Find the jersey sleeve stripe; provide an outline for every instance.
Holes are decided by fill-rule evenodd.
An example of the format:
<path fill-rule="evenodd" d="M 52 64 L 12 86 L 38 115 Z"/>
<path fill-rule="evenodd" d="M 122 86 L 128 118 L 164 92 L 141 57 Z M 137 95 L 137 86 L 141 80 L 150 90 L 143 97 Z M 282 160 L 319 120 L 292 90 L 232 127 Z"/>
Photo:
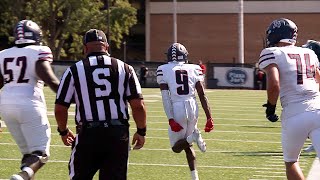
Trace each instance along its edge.
<path fill-rule="evenodd" d="M 274 57 L 274 54 L 272 53 L 266 53 L 268 54 L 264 54 L 259 57 L 260 60 L 261 58 L 266 56 L 273 55 Z"/>
<path fill-rule="evenodd" d="M 65 75 L 63 76 L 61 80 L 61 85 L 63 86 L 59 86 L 59 90 L 58 91 L 56 100 L 55 104 L 59 104 L 64 106 L 69 107 L 71 103 L 70 102 L 71 99 L 73 95 L 73 91 L 71 87 L 70 88 L 71 80 L 71 73 L 70 71 L 66 71 Z"/>
<path fill-rule="evenodd" d="M 143 99 L 141 87 L 138 79 L 135 73 L 135 72 L 132 67 L 129 66 L 129 68 L 131 76 L 130 75 L 128 80 L 129 90 L 128 88 L 129 92 L 128 100 L 135 99 Z"/>
<path fill-rule="evenodd" d="M 276 58 L 274 57 L 268 57 L 270 58 L 266 58 L 262 60 L 260 60 L 259 65 L 265 61 L 270 60 L 274 60 Z"/>
<path fill-rule="evenodd" d="M 162 70 L 158 70 L 156 71 L 157 75 L 158 76 L 163 76 L 163 71 Z"/>

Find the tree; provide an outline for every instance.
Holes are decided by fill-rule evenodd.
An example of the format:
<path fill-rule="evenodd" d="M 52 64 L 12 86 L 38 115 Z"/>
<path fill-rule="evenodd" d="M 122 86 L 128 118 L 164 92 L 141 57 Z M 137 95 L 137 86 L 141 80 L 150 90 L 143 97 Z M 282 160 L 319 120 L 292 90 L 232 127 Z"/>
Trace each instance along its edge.
<path fill-rule="evenodd" d="M 30 19 L 38 23 L 42 28 L 44 36 L 44 42 L 52 49 L 55 59 L 78 59 L 82 57 L 82 37 L 86 31 L 92 28 L 100 29 L 106 32 L 107 28 L 108 11 L 104 4 L 100 1 L 84 0 L 1 0 L 1 4 L 4 3 L 9 8 L 4 8 L 4 11 L 0 15 L 5 14 L 6 16 L 13 20 L 9 22 L 0 16 L 0 28 L 3 23 L 7 23 L 5 27 L 0 29 L 0 34 L 8 35 L 9 30 L 7 26 L 13 27 L 18 20 L 25 19 Z M 114 43 L 115 47 L 120 48 L 122 37 L 123 39 L 123 34 L 129 34 L 129 29 L 137 22 L 136 17 L 136 9 L 131 6 L 127 0 L 113 0 L 110 4 L 110 40 Z M 19 6 L 21 11 L 17 14 L 12 10 Z"/>

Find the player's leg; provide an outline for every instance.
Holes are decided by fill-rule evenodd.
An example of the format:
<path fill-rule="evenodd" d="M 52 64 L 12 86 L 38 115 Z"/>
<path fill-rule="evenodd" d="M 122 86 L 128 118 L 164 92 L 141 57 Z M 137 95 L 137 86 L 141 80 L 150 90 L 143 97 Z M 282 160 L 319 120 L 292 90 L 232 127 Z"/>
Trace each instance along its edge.
<path fill-rule="evenodd" d="M 309 133 L 308 127 L 310 122 L 314 115 L 311 113 L 305 112 L 292 117 L 291 117 L 287 119 L 283 119 L 281 123 L 282 123 L 282 145 L 283 153 L 286 169 L 286 173 L 288 180 L 304 180 L 304 176 L 298 161 L 300 153 L 305 141 L 308 137 L 308 131 Z"/>
<path fill-rule="evenodd" d="M 186 101 L 186 107 L 188 115 L 188 130 L 187 134 L 193 134 L 191 135 L 193 136 L 187 138 L 188 142 L 192 143 L 191 142 L 191 141 L 196 143 L 198 147 L 201 152 L 205 152 L 206 150 L 206 144 L 201 135 L 201 133 L 199 129 L 197 128 L 198 116 L 198 105 L 196 101 L 197 100 L 191 99 L 193 100 Z M 191 138 L 192 137 L 192 140 Z"/>
<path fill-rule="evenodd" d="M 185 150 L 186 156 L 188 163 L 189 168 L 191 173 L 192 179 L 193 180 L 197 180 L 199 179 L 197 170 L 196 169 L 196 155 L 194 149 L 193 150 L 192 145 L 190 145 L 188 149 L 187 147 Z"/>
<path fill-rule="evenodd" d="M 303 148 L 303 152 L 309 153 L 315 151 L 315 149 L 313 145 L 312 144 L 308 146 L 304 149 Z"/>
<path fill-rule="evenodd" d="M 319 122 L 320 117 L 319 118 L 315 119 L 314 120 L 314 128 L 310 133 L 309 135 L 312 142 L 313 147 L 316 152 L 318 157 L 320 157 L 320 120 Z M 318 113 L 319 115 L 320 116 L 320 110 Z"/>
<path fill-rule="evenodd" d="M 18 179 L 21 177 L 26 180 L 33 179 L 34 179 L 34 174 L 47 162 L 48 158 L 48 156 L 42 152 L 40 151 L 35 151 L 30 154 L 25 154 L 22 159 L 21 164 L 21 172 L 12 176 L 11 179 L 12 180 Z"/>
<path fill-rule="evenodd" d="M 8 130 L 18 146 L 22 154 L 26 154 L 29 153 L 27 148 L 27 144 L 26 139 L 25 139 L 21 130 L 19 121 L 18 120 L 18 116 L 20 113 L 21 112 L 19 108 L 14 105 L 3 105 L 1 106 L 2 114 L 2 118 L 6 125 Z"/>
<path fill-rule="evenodd" d="M 195 100 L 190 100 L 185 102 L 185 107 L 187 114 L 187 125 L 186 129 L 187 129 L 186 135 L 186 139 L 189 144 L 189 148 L 185 150 L 191 174 L 192 180 L 197 180 L 199 179 L 196 164 L 196 155 L 192 145 L 193 142 L 197 143 L 197 144 L 201 151 L 201 145 L 199 144 L 205 145 L 204 141 L 203 141 L 199 131 L 197 130 L 198 114 L 198 108 L 197 104 Z"/>
<path fill-rule="evenodd" d="M 285 162 L 286 167 L 286 171 L 287 179 L 290 180 L 304 180 L 305 178 L 299 164 L 299 162 L 295 161 L 297 162 Z"/>
<path fill-rule="evenodd" d="M 18 174 L 23 177 L 27 174 L 29 178 L 33 178 L 35 174 L 47 161 L 49 157 L 50 136 L 51 132 L 50 126 L 47 117 L 45 108 L 36 108 L 28 106 L 23 106 L 21 109 L 21 113 L 19 119 L 21 125 L 21 129 L 27 143 L 28 153 L 24 154 L 21 165 L 21 172 Z"/>
<path fill-rule="evenodd" d="M 191 136 L 192 137 L 192 141 L 196 143 L 198 147 L 201 152 L 205 152 L 206 150 L 206 144 L 202 137 L 199 129 L 197 128 L 195 128 Z"/>
<path fill-rule="evenodd" d="M 184 103 L 182 102 L 175 102 L 173 105 L 174 118 L 176 122 L 180 124 L 181 125 L 183 129 L 178 132 L 173 132 L 169 126 L 168 133 L 170 141 L 170 142 L 173 152 L 178 153 L 189 147 L 189 143 L 186 141 L 187 125 L 187 117 Z"/>
<path fill-rule="evenodd" d="M 2 113 L 2 117 L 5 122 L 7 126 L 8 130 L 17 144 L 20 150 L 20 151 L 23 155 L 22 162 L 25 158 L 25 156 L 28 156 L 29 150 L 28 152 L 27 142 L 21 130 L 21 128 L 19 120 L 19 115 L 22 111 L 15 105 L 2 105 L 1 107 Z M 20 172 L 20 173 L 12 175 L 11 180 L 21 180 L 28 179 L 30 178 L 26 172 Z"/>

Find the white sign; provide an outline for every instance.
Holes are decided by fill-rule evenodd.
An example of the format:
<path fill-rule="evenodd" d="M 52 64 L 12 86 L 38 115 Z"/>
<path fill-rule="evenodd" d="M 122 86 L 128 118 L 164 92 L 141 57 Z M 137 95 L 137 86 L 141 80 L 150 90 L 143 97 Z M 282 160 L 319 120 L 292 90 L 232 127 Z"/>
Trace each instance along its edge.
<path fill-rule="evenodd" d="M 214 78 L 218 80 L 217 85 L 217 86 L 228 87 L 233 87 L 254 88 L 254 68 L 238 67 L 213 67 L 214 74 Z"/>

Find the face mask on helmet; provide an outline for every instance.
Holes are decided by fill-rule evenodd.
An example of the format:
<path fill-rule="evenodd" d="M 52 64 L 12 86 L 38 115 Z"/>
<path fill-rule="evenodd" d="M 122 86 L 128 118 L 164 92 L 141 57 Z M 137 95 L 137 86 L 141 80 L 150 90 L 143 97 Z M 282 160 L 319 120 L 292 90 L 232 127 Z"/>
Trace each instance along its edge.
<path fill-rule="evenodd" d="M 319 61 L 320 59 L 320 42 L 313 40 L 308 40 L 306 44 L 302 45 L 302 47 L 312 49 L 314 51 L 318 58 Z"/>
<path fill-rule="evenodd" d="M 187 55 L 188 57 L 188 52 L 186 48 L 182 44 L 178 43 L 173 43 L 168 49 L 167 54 L 167 58 L 168 62 L 188 62 Z"/>
<path fill-rule="evenodd" d="M 23 20 L 19 22 L 18 22 L 14 29 L 15 44 L 17 45 L 24 44 L 35 44 L 40 45 L 42 36 L 42 32 L 39 26 L 34 22 L 30 20 Z"/>
<path fill-rule="evenodd" d="M 282 42 L 292 44 L 294 45 L 296 42 L 297 37 L 297 33 L 298 29 L 294 22 L 288 19 L 282 18 L 280 19 L 274 20 L 269 26 L 266 32 L 266 47 L 272 47 L 276 45 L 277 43 Z"/>

